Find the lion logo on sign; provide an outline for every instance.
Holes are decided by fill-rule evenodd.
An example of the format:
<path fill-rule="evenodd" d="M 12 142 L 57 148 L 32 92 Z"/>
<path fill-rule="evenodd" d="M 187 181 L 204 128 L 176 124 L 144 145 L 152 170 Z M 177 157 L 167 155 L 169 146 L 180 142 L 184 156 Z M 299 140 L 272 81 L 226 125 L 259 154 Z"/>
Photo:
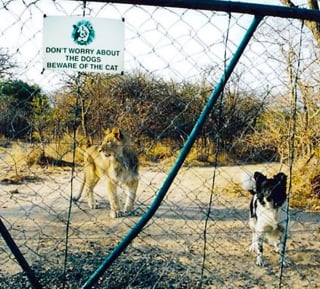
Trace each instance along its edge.
<path fill-rule="evenodd" d="M 79 45 L 87 45 L 91 43 L 95 37 L 95 31 L 90 21 L 85 20 L 81 20 L 76 24 L 73 25 L 72 37 L 75 43 Z"/>

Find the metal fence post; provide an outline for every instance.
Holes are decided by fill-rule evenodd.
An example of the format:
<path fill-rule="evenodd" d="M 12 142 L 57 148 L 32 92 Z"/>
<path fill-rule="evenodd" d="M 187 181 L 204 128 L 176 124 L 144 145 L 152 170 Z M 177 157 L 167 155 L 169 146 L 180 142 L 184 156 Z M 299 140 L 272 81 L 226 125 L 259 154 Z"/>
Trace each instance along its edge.
<path fill-rule="evenodd" d="M 18 247 L 14 241 L 11 236 L 1 219 L 0 220 L 0 233 L 15 257 L 17 261 L 23 270 L 26 274 L 31 284 L 34 289 L 41 289 L 43 288 L 36 277 L 35 277 L 34 273 L 28 264 Z"/>

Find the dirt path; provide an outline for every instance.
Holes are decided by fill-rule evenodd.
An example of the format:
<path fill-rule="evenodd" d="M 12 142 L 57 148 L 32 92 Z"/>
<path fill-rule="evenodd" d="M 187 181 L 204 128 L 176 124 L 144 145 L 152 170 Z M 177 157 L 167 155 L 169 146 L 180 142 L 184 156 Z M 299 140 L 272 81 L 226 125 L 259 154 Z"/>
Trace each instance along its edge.
<path fill-rule="evenodd" d="M 121 285 L 111 282 L 107 273 L 108 284 L 117 284 L 122 288 L 196 288 L 203 270 L 202 288 L 250 288 L 257 284 L 266 285 L 268 289 L 278 287 L 281 279 L 284 288 L 320 288 L 319 268 L 320 264 L 320 249 L 319 214 L 292 210 L 290 211 L 293 222 L 291 239 L 287 243 L 287 255 L 293 264 L 280 274 L 277 255 L 267 245 L 265 252 L 267 265 L 262 269 L 255 266 L 255 257 L 247 251 L 251 237 L 247 222 L 249 194 L 245 192 L 232 193 L 232 188 L 236 188 L 244 172 L 259 170 L 271 175 L 281 169 L 277 163 L 269 165 L 211 168 L 183 168 L 179 173 L 158 211 L 144 229 L 115 264 L 112 272 L 119 275 L 118 282 L 125 271 L 131 272 L 128 280 L 135 275 L 136 285 Z M 71 190 L 75 191 L 79 188 L 81 175 L 77 173 L 71 183 L 70 171 L 43 173 L 38 181 L 25 183 L 18 185 L 0 185 L 0 215 L 29 262 L 41 266 L 38 273 L 47 272 L 51 277 L 43 277 L 49 285 L 57 276 L 50 271 L 53 267 L 60 272 L 63 265 L 67 224 L 69 220 L 69 230 L 68 241 L 70 277 L 71 288 L 77 288 L 76 277 L 81 281 L 97 267 L 101 261 L 135 224 L 153 200 L 168 172 L 168 168 L 154 167 L 142 168 L 136 206 L 136 216 L 110 220 L 108 203 L 103 196 L 103 181 L 97 187 L 99 210 L 89 210 L 85 199 L 72 207 L 70 218 L 68 219 L 69 198 Z M 0 271 L 6 276 L 17 273 L 19 269 L 0 237 L 0 247 L 5 249 L 0 251 Z M 85 274 L 74 275 L 80 265 Z M 155 278 L 150 284 L 146 281 L 149 275 Z M 152 282 L 159 282 L 157 286 L 151 287 Z M 36 175 L 41 175 L 37 170 Z"/>

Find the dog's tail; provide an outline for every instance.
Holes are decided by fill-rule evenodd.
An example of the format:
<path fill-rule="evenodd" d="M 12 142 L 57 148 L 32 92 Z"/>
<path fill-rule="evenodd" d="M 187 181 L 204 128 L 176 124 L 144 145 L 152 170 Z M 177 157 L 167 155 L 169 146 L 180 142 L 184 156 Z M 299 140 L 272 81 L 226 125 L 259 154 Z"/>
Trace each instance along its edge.
<path fill-rule="evenodd" d="M 243 173 L 241 180 L 241 184 L 243 189 L 248 191 L 252 194 L 255 194 L 256 192 L 256 183 L 254 178 L 254 174 L 246 171 L 246 172 Z"/>

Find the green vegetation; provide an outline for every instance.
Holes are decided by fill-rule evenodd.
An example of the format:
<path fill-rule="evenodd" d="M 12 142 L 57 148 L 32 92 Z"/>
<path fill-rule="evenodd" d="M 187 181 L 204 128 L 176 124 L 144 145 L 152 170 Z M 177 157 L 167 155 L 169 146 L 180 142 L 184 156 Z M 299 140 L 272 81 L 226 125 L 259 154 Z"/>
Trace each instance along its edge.
<path fill-rule="evenodd" d="M 67 79 L 63 87 L 49 96 L 45 95 L 37 85 L 31 85 L 20 80 L 8 80 L 9 74 L 2 72 L 0 82 L 0 134 L 3 146 L 11 141 L 29 144 L 16 152 L 15 156 L 4 147 L 0 149 L 12 161 L 12 169 L 18 179 L 21 169 L 16 166 L 49 165 L 71 165 L 73 160 L 73 151 L 76 146 L 100 142 L 103 137 L 104 129 L 116 126 L 126 130 L 134 141 L 142 163 L 172 163 L 188 136 L 210 95 L 214 85 L 210 86 L 205 81 L 198 83 L 168 81 L 160 77 L 137 72 L 121 76 L 113 76 L 84 73 Z M 319 209 L 320 181 L 319 158 L 320 120 L 319 107 L 313 91 L 310 87 L 299 80 L 299 90 L 302 106 L 294 107 L 293 83 L 289 84 L 288 91 L 281 97 L 264 92 L 249 91 L 239 88 L 236 80 L 231 80 L 210 115 L 186 161 L 186 165 L 231 165 L 249 163 L 280 162 L 287 164 L 294 161 L 293 196 L 292 204 L 298 207 L 308 206 L 313 209 Z M 81 157 L 76 153 L 76 162 L 81 162 Z M 293 74 L 289 79 L 294 79 Z"/>
<path fill-rule="evenodd" d="M 167 82 L 160 78 L 154 78 L 140 73 L 136 73 L 121 77 L 112 77 L 88 74 L 84 74 L 67 82 L 64 88 L 53 94 L 50 98 L 45 96 L 38 87 L 29 85 L 21 81 L 0 81 L 0 105 L 3 109 L 0 121 L 1 125 L 1 135 L 12 140 L 26 140 L 42 144 L 53 143 L 60 143 L 66 134 L 72 135 L 76 129 L 77 136 L 86 138 L 88 142 L 100 142 L 104 128 L 118 126 L 130 133 L 142 154 L 153 154 L 151 160 L 160 160 L 174 155 L 175 151 L 179 150 L 188 136 L 211 92 L 212 87 L 205 87 L 191 83 L 183 83 Z M 202 146 L 199 160 L 212 162 L 212 157 L 205 155 L 213 152 L 212 146 L 219 142 L 219 150 L 234 155 L 235 161 L 243 159 L 243 147 L 240 155 L 235 143 L 240 138 L 254 131 L 254 125 L 264 109 L 264 103 L 252 93 L 237 93 L 227 92 L 212 113 L 199 137 L 199 146 Z"/>

